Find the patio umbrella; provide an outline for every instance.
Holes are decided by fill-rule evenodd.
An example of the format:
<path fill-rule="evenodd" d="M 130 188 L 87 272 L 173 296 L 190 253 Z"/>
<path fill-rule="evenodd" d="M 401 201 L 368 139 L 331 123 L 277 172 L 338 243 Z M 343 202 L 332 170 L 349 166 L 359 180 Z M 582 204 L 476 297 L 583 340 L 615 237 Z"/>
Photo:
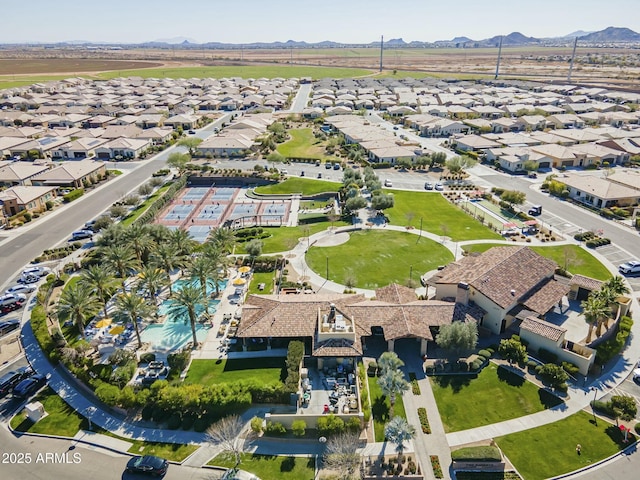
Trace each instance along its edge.
<path fill-rule="evenodd" d="M 124 326 L 120 325 L 116 325 L 108 332 L 113 335 L 118 335 L 124 332 L 125 328 Z"/>
<path fill-rule="evenodd" d="M 241 273 L 247 273 L 251 271 L 251 268 L 248 266 L 243 266 L 238 269 L 238 271 Z"/>
<path fill-rule="evenodd" d="M 108 326 L 111 325 L 112 321 L 112 319 L 108 318 L 104 318 L 96 323 L 96 328 L 103 328 Z"/>
<path fill-rule="evenodd" d="M 506 223 L 503 224 L 505 225 L 503 225 L 505 229 L 514 228 L 518 227 L 517 226 L 517 224 L 510 222 Z"/>
<path fill-rule="evenodd" d="M 238 286 L 247 284 L 246 283 L 246 280 L 241 278 L 238 278 L 233 281 L 233 285 L 238 285 Z"/>

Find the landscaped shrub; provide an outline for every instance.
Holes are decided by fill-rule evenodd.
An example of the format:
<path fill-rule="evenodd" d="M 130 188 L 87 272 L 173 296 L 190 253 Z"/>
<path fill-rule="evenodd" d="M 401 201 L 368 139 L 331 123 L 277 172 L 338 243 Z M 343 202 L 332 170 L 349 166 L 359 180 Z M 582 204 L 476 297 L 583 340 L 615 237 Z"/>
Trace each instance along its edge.
<path fill-rule="evenodd" d="M 426 434 L 430 434 L 431 432 L 426 409 L 424 407 L 420 407 L 417 411 L 419 418 L 419 419 L 421 426 L 422 432 Z"/>
<path fill-rule="evenodd" d="M 579 367 L 569 362 L 564 362 L 563 360 L 562 365 L 562 366 L 566 372 L 570 375 L 575 377 L 579 372 Z"/>
<path fill-rule="evenodd" d="M 167 428 L 171 430 L 175 430 L 179 429 L 182 424 L 182 420 L 179 414 L 175 413 L 168 418 L 167 423 Z"/>
<path fill-rule="evenodd" d="M 540 360 L 546 363 L 556 363 L 558 358 L 556 353 L 550 351 L 543 348 L 540 348 L 537 355 Z"/>
<path fill-rule="evenodd" d="M 285 389 L 290 392 L 293 393 L 297 391 L 300 378 L 300 369 L 301 363 L 304 353 L 304 344 L 299 341 L 291 341 L 288 346 L 287 358 L 286 360 L 287 376 L 285 382 Z"/>
<path fill-rule="evenodd" d="M 355 417 L 350 417 L 345 423 L 345 427 L 347 431 L 354 433 L 359 433 L 361 429 L 361 424 L 359 419 Z"/>
<path fill-rule="evenodd" d="M 476 447 L 465 447 L 452 451 L 451 455 L 453 461 L 492 462 L 502 462 L 502 457 L 498 448 L 493 446 L 478 446 Z"/>
<path fill-rule="evenodd" d="M 294 435 L 294 436 L 301 437 L 305 435 L 306 428 L 307 426 L 305 421 L 303 420 L 296 420 L 292 422 L 292 431 Z"/>
<path fill-rule="evenodd" d="M 253 432 L 257 434 L 261 433 L 263 430 L 263 419 L 259 417 L 256 416 L 251 419 L 250 424 L 252 432 Z"/>
<path fill-rule="evenodd" d="M 360 361 L 357 368 L 358 372 L 359 386 L 360 384 L 361 405 L 363 413 L 363 419 L 366 425 L 368 424 L 371 418 L 371 409 L 368 391 L 367 386 L 367 379 L 365 371 L 364 364 Z"/>
<path fill-rule="evenodd" d="M 611 400 L 607 402 L 599 401 L 592 401 L 591 404 L 594 410 L 597 410 L 612 418 L 620 418 L 623 420 L 628 421 L 634 419 L 637 413 L 637 407 L 634 397 L 623 395 L 616 395 L 611 397 Z"/>
<path fill-rule="evenodd" d="M 191 414 L 187 414 L 183 416 L 180 429 L 185 430 L 190 430 L 193 426 L 196 419 L 197 418 L 193 415 Z"/>
<path fill-rule="evenodd" d="M 317 428 L 320 434 L 328 436 L 337 434 L 341 433 L 345 430 L 345 426 L 344 422 L 341 418 L 331 414 L 319 418 L 317 424 Z"/>
<path fill-rule="evenodd" d="M 478 352 L 478 355 L 487 359 L 491 358 L 492 354 L 489 350 L 485 349 L 483 349 Z"/>
<path fill-rule="evenodd" d="M 540 369 L 536 369 L 539 374 L 543 379 L 543 381 L 547 382 L 550 386 L 558 388 L 567 381 L 569 377 L 562 367 L 552 363 L 546 363 L 548 364 L 542 365 Z"/>
<path fill-rule="evenodd" d="M 618 325 L 618 331 L 615 336 L 604 342 L 597 347 L 596 363 L 603 365 L 621 352 L 624 347 L 629 336 L 633 321 L 630 317 L 623 316 Z"/>
<path fill-rule="evenodd" d="M 191 352 L 187 349 L 180 352 L 173 354 L 167 355 L 167 362 L 170 368 L 176 371 L 180 372 L 184 370 L 188 364 Z"/>
<path fill-rule="evenodd" d="M 265 432 L 268 435 L 278 436 L 286 434 L 286 429 L 282 423 L 278 422 L 276 422 L 268 421 L 266 425 Z"/>
<path fill-rule="evenodd" d="M 421 393 L 420 387 L 417 379 L 415 373 L 411 372 L 409 372 L 409 377 L 411 385 L 412 393 L 415 395 L 420 395 Z"/>
<path fill-rule="evenodd" d="M 430 460 L 434 474 L 435 478 L 439 479 L 443 478 L 443 474 L 441 466 L 439 461 L 439 457 L 436 455 L 430 455 Z"/>
<path fill-rule="evenodd" d="M 155 407 L 155 406 L 147 404 L 143 407 L 141 411 L 141 415 L 142 419 L 147 421 L 152 419 L 153 414 Z"/>
<path fill-rule="evenodd" d="M 193 427 L 194 431 L 198 432 L 202 432 L 206 431 L 206 430 L 212 422 L 209 418 L 205 417 L 198 417 L 194 422 Z"/>
<path fill-rule="evenodd" d="M 75 189 L 68 193 L 63 196 L 63 202 L 65 203 L 69 203 L 78 198 L 84 194 L 84 189 Z"/>
<path fill-rule="evenodd" d="M 479 358 L 478 358 L 474 360 L 469 364 L 469 370 L 472 371 L 476 371 L 480 370 L 481 367 L 484 362 Z"/>
<path fill-rule="evenodd" d="M 367 375 L 371 377 L 373 377 L 377 375 L 378 370 L 378 366 L 376 362 L 372 361 L 368 363 L 367 370 Z"/>
<path fill-rule="evenodd" d="M 141 354 L 140 357 L 140 363 L 143 364 L 147 364 L 153 361 L 155 361 L 156 357 L 155 353 L 149 352 Z"/>

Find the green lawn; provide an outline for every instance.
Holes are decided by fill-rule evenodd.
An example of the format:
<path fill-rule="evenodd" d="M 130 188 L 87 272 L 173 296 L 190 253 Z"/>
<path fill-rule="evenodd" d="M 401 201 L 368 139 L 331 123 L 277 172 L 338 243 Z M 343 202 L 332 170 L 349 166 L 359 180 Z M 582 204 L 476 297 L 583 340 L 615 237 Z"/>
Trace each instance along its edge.
<path fill-rule="evenodd" d="M 377 382 L 377 377 L 367 377 L 368 380 L 372 414 L 374 423 L 375 441 L 380 442 L 385 441 L 384 430 L 384 425 L 388 422 L 389 418 L 390 401 L 382 392 Z M 399 416 L 406 419 L 406 415 L 402 396 L 397 396 L 394 408 L 394 416 Z"/>
<path fill-rule="evenodd" d="M 11 419 L 10 424 L 13 429 L 17 431 L 44 434 L 50 434 L 69 437 L 73 437 L 80 429 L 88 429 L 88 424 L 87 420 L 75 411 L 60 397 L 51 388 L 47 387 L 36 396 L 32 401 L 40 401 L 48 415 L 40 420 L 35 424 L 26 418 L 23 411 L 17 414 Z"/>
<path fill-rule="evenodd" d="M 558 245 L 556 246 L 529 246 L 535 251 L 541 255 L 554 261 L 561 267 L 565 268 L 565 262 L 569 271 L 573 274 L 579 274 L 601 280 L 605 281 L 611 277 L 611 273 L 607 269 L 598 259 L 586 250 L 577 245 Z M 464 245 L 463 250 L 470 252 L 483 252 L 494 246 L 505 246 L 505 244 L 497 244 L 488 243 L 484 244 L 478 244 Z"/>
<path fill-rule="evenodd" d="M 393 193 L 395 201 L 394 207 L 385 211 L 392 224 L 405 226 L 410 225 L 419 229 L 422 219 L 422 229 L 438 235 L 445 235 L 456 241 L 479 239 L 500 239 L 500 236 L 450 203 L 439 193 L 423 192 L 397 191 L 384 190 L 388 193 Z"/>
<path fill-rule="evenodd" d="M 165 443 L 160 443 L 144 442 L 136 440 L 132 440 L 124 438 L 123 440 L 130 442 L 134 445 L 127 452 L 137 455 L 155 455 L 170 461 L 181 462 L 184 460 L 199 448 L 199 445 L 189 445 Z"/>
<path fill-rule="evenodd" d="M 307 264 L 318 274 L 325 277 L 328 257 L 330 280 L 343 284 L 350 278 L 355 281 L 355 286 L 363 288 L 376 288 L 393 283 L 406 284 L 411 273 L 414 281 L 418 281 L 421 275 L 442 265 L 446 265 L 454 259 L 452 253 L 439 243 L 417 235 L 403 232 L 379 230 L 366 230 L 350 233 L 349 242 L 333 247 L 311 247 L 306 256 Z"/>
<path fill-rule="evenodd" d="M 275 184 L 257 187 L 255 191 L 260 194 L 282 194 L 301 193 L 305 195 L 313 195 L 326 192 L 337 192 L 341 185 L 340 183 L 321 180 L 297 177 L 290 177 L 282 182 Z"/>
<path fill-rule="evenodd" d="M 273 279 L 276 272 L 254 272 L 250 283 L 248 293 L 251 294 L 273 294 Z M 261 283 L 265 284 L 264 290 L 260 291 L 257 286 Z"/>
<path fill-rule="evenodd" d="M 266 384 L 280 381 L 282 377 L 285 366 L 285 357 L 262 357 L 258 360 L 250 358 L 241 359 L 203 360 L 193 360 L 189 369 L 185 382 L 188 383 L 197 383 L 205 385 L 209 385 L 225 383 L 232 383 L 240 381 L 256 381 L 262 384 Z"/>
<path fill-rule="evenodd" d="M 597 424 L 593 424 L 593 416 L 583 410 L 560 421 L 524 431 L 496 438 L 496 442 L 525 480 L 541 480 L 559 475 L 585 467 L 614 454 L 635 441 L 631 433 L 629 443 L 622 443 L 622 436 L 618 427 L 601 419 L 597 419 Z M 576 447 L 579 443 L 582 452 L 577 454 Z"/>
<path fill-rule="evenodd" d="M 446 432 L 453 432 L 491 424 L 534 413 L 561 404 L 561 400 L 518 376 L 491 363 L 476 376 L 470 375 L 451 375 L 430 377 L 431 384 L 441 418 Z"/>
<path fill-rule="evenodd" d="M 155 192 L 146 200 L 141 204 L 130 214 L 122 220 L 121 224 L 126 227 L 131 225 L 134 221 L 146 211 L 156 199 L 165 193 L 169 188 L 172 182 L 168 184 L 163 186 Z"/>
<path fill-rule="evenodd" d="M 97 74 L 96 78 L 107 79 L 121 77 L 138 76 L 144 78 L 210 78 L 236 77 L 247 78 L 258 78 L 263 77 L 270 78 L 281 77 L 288 78 L 295 77 L 330 78 L 349 78 L 368 75 L 374 72 L 366 69 L 330 67 L 296 66 L 279 65 L 248 66 L 228 66 L 161 68 L 125 70 L 116 70 Z"/>
<path fill-rule="evenodd" d="M 311 128 L 303 128 L 299 129 L 293 129 L 288 131 L 291 139 L 277 147 L 277 151 L 285 157 L 300 158 L 313 158 L 322 159 L 325 155 L 325 150 L 323 146 L 323 142 L 315 137 Z"/>
<path fill-rule="evenodd" d="M 289 251 L 297 245 L 299 238 L 306 237 L 312 235 L 328 228 L 332 225 L 330 222 L 319 222 L 295 227 L 264 227 L 265 231 L 271 233 L 270 237 L 260 239 L 263 243 L 263 253 L 266 254 Z M 236 253 L 246 253 L 244 249 L 244 244 L 240 243 L 236 249 Z M 333 227 L 339 227 L 349 225 L 343 221 L 335 221 Z"/>
<path fill-rule="evenodd" d="M 315 459 L 310 457 L 277 456 L 271 455 L 243 454 L 240 469 L 247 471 L 257 476 L 262 480 L 313 480 L 315 472 Z M 235 462 L 227 455 L 218 455 L 207 464 L 229 468 L 233 467 Z"/>

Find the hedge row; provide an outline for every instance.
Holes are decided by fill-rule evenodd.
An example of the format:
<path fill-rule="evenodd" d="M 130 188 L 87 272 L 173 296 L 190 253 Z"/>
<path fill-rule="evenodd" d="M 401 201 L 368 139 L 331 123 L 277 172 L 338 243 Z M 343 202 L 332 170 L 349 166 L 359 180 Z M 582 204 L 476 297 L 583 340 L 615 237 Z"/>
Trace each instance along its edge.
<path fill-rule="evenodd" d="M 597 237 L 586 241 L 585 243 L 588 248 L 594 248 L 594 249 L 598 247 L 611 244 L 611 240 L 608 238 L 603 238 Z"/>
<path fill-rule="evenodd" d="M 185 175 L 178 180 L 171 184 L 171 185 L 164 194 L 156 199 L 147 209 L 144 213 L 134 220 L 133 224 L 146 224 L 152 222 L 155 218 L 158 212 L 168 204 L 174 197 L 176 193 L 186 185 L 188 177 Z"/>
<path fill-rule="evenodd" d="M 293 393 L 297 392 L 299 386 L 300 376 L 300 368 L 304 352 L 304 344 L 300 341 L 291 341 L 288 346 L 287 358 L 286 359 L 287 376 L 284 383 L 284 387 L 286 391 Z"/>
<path fill-rule="evenodd" d="M 82 189 L 76 189 L 68 193 L 63 196 L 63 202 L 65 203 L 69 203 L 76 199 L 80 197 L 84 194 L 84 189 L 80 188 Z"/>
<path fill-rule="evenodd" d="M 634 321 L 629 316 L 624 316 L 620 321 L 618 327 L 618 331 L 615 336 L 604 342 L 597 347 L 596 361 L 599 365 L 603 365 L 621 352 L 625 345 L 630 333 Z"/>

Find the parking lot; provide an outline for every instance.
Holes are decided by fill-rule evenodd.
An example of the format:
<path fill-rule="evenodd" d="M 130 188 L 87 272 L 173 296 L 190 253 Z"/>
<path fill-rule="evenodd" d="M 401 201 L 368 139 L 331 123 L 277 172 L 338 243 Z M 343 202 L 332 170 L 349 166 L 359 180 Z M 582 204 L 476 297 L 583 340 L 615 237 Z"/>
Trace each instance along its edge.
<path fill-rule="evenodd" d="M 614 245 L 608 245 L 597 248 L 597 252 L 602 255 L 616 267 L 621 264 L 637 258 Z M 635 292 L 640 292 L 640 275 L 633 276 L 627 275 L 626 278 Z"/>
<path fill-rule="evenodd" d="M 633 380 L 633 371 L 624 381 L 607 393 L 601 400 L 606 401 L 610 400 L 612 396 L 617 395 L 621 395 L 630 396 L 634 398 L 639 407 L 638 412 L 636 415 L 636 420 L 640 420 L 640 385 Z"/>

